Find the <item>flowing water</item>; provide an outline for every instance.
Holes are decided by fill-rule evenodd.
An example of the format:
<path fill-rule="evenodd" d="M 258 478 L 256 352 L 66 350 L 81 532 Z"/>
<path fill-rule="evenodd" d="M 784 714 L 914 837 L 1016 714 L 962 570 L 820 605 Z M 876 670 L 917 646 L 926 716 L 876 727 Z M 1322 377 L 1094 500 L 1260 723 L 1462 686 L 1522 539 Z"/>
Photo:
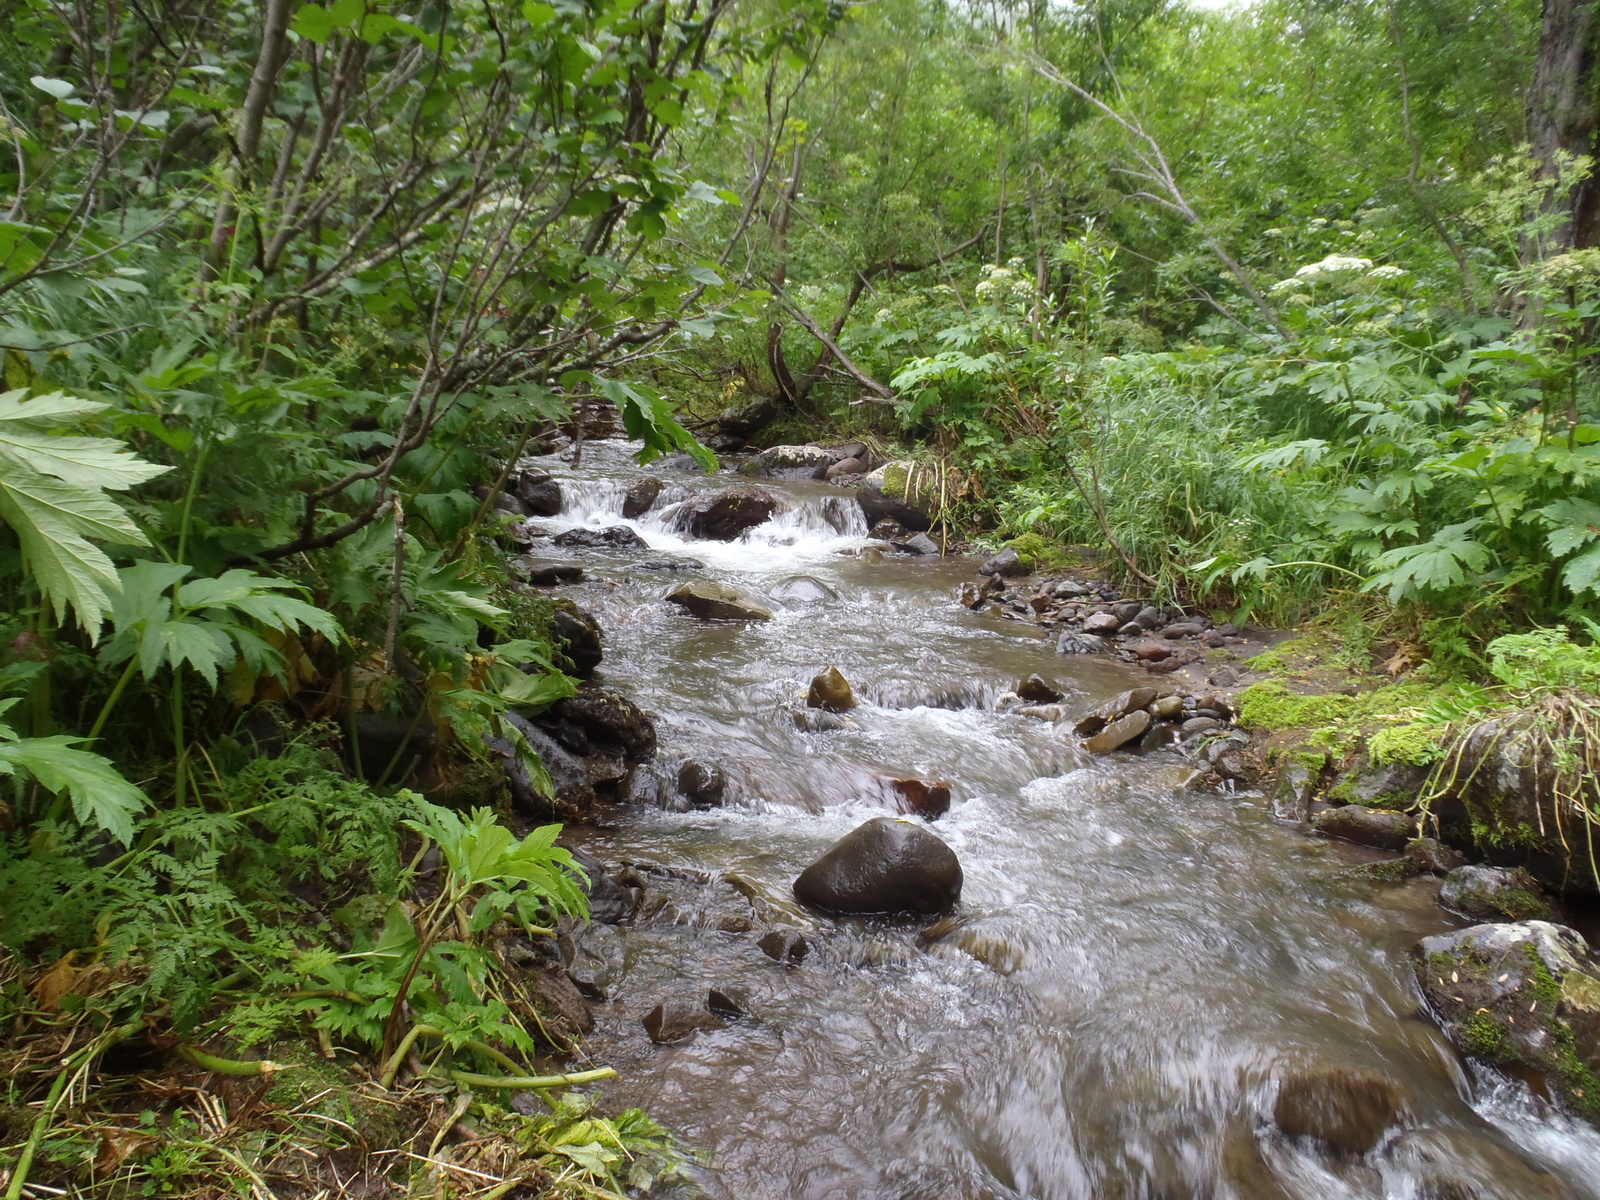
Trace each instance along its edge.
<path fill-rule="evenodd" d="M 583 553 L 588 581 L 560 592 L 597 613 L 606 633 L 603 679 L 629 692 L 656 717 L 664 762 L 692 756 L 720 764 L 729 781 L 723 809 L 677 813 L 626 805 L 577 838 L 596 857 L 635 864 L 656 899 L 630 926 L 598 927 L 578 941 L 575 968 L 606 994 L 590 1051 L 620 1071 L 607 1103 L 639 1104 L 706 1155 L 693 1175 L 708 1195 L 736 1200 L 1040 1200 L 1600 1197 L 1600 1135 L 1553 1112 L 1526 1085 L 1464 1065 L 1423 1012 L 1406 953 L 1417 938 L 1458 924 L 1436 907 L 1436 883 L 1372 884 L 1346 874 L 1359 853 L 1276 822 L 1262 797 L 1187 790 L 1185 762 L 1169 751 L 1091 759 L 1048 723 L 996 710 L 996 699 L 1029 672 L 1044 672 L 1082 708 L 1145 677 L 1092 657 L 1060 659 L 1034 630 L 964 610 L 953 595 L 973 567 L 963 560 L 872 560 L 854 501 L 821 483 L 773 485 L 785 510 L 732 544 L 688 540 L 670 530 L 670 502 L 629 523 L 619 516 L 625 484 L 649 473 L 693 491 L 731 481 L 633 466 L 624 443 L 589 444 L 580 469 L 541 459 L 565 483 L 566 511 L 534 529 L 631 525 L 651 544 L 650 553 Z M 954 803 L 931 828 L 958 852 L 966 877 L 957 930 L 937 941 L 917 937 L 924 923 L 822 919 L 797 907 L 788 888 L 795 874 L 842 835 L 884 809 L 884 776 L 951 780 Z M 1412 1118 L 1367 1156 L 1335 1159 L 1271 1129 L 1272 1095 L 1282 1072 L 1310 1064 L 1382 1070 L 1410 1090 Z M 779 604 L 769 623 L 698 622 L 662 598 L 691 573 L 641 569 L 634 562 L 692 558 L 700 573 L 763 596 L 804 574 L 834 595 Z M 675 1045 L 652 1045 L 639 1020 L 662 999 L 704 1000 L 709 987 L 733 996 L 748 1016 Z M 792 709 L 814 673 L 834 664 L 862 698 L 852 729 L 810 734 L 797 729 Z M 779 965 L 754 944 L 766 924 L 802 932 L 812 949 L 800 965 Z"/>

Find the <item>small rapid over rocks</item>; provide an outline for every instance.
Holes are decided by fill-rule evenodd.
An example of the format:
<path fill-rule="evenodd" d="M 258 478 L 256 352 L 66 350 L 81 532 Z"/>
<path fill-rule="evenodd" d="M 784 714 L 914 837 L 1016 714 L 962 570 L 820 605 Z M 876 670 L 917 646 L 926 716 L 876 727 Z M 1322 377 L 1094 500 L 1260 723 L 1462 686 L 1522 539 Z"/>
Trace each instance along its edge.
<path fill-rule="evenodd" d="M 552 456 L 537 463 L 560 482 L 560 511 L 527 519 L 519 536 L 529 570 L 581 566 L 582 580 L 552 584 L 599 620 L 606 644 L 597 678 L 653 715 L 659 745 L 650 785 L 566 837 L 605 873 L 598 886 L 621 898 L 592 926 L 563 933 L 563 960 L 595 1015 L 590 1053 L 619 1071 L 606 1104 L 639 1104 L 707 1156 L 692 1172 L 706 1194 L 729 1200 L 1493 1200 L 1600 1198 L 1600 1135 L 1529 1085 L 1461 1058 L 1431 1018 L 1411 961 L 1413 944 L 1467 925 L 1439 908 L 1430 876 L 1385 884 L 1349 870 L 1374 854 L 1279 822 L 1263 796 L 1195 790 L 1193 765 L 1170 748 L 1090 754 L 1073 727 L 1109 699 L 1150 680 L 1102 656 L 1059 656 L 1043 631 L 959 603 L 976 563 L 933 555 L 882 556 L 867 549 L 868 522 L 854 494 L 819 480 L 784 481 L 636 466 L 626 443 L 588 443 L 580 469 Z M 796 898 L 795 879 L 854 831 L 877 819 L 910 821 L 960 862 L 920 917 L 849 917 Z M 771 512 L 728 535 L 692 536 L 682 514 L 733 486 L 770 495 Z M 770 614 L 765 619 L 706 619 L 667 597 L 694 580 L 742 594 Z M 1035 702 L 1060 705 L 1060 721 L 1017 710 L 1019 680 Z M 909 799 L 943 790 L 943 815 L 917 816 Z M 571 529 L 633 534 L 558 541 Z"/>

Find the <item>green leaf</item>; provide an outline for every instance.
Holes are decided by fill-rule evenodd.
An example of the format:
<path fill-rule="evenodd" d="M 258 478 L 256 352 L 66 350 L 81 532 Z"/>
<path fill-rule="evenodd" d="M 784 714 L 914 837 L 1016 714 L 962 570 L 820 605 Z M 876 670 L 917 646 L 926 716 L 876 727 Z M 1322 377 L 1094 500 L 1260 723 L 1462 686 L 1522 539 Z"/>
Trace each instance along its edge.
<path fill-rule="evenodd" d="M 122 777 L 105 757 L 74 747 L 84 739 L 60 736 L 14 740 L 0 735 L 0 774 L 24 773 L 53 794 L 66 791 L 71 799 L 74 813 L 80 822 L 102 829 L 126 846 L 133 837 L 133 818 L 149 804 L 145 793 Z"/>
<path fill-rule="evenodd" d="M 1465 583 L 1467 571 L 1479 571 L 1490 562 L 1491 551 L 1469 535 L 1482 521 L 1475 519 L 1441 529 L 1426 543 L 1396 548 L 1379 555 L 1374 564 L 1382 570 L 1363 585 L 1363 591 L 1387 586 L 1394 602 L 1420 592 L 1441 591 Z"/>
<path fill-rule="evenodd" d="M 712 287 L 721 287 L 724 282 L 722 278 L 715 270 L 710 267 L 696 264 L 686 268 L 686 273 L 698 283 Z"/>
<path fill-rule="evenodd" d="M 1560 557 L 1570 553 L 1600 535 L 1600 504 L 1580 499 L 1563 499 L 1536 511 L 1536 515 L 1551 529 L 1547 537 L 1547 546 L 1553 556 Z"/>
<path fill-rule="evenodd" d="M 1591 593 L 1600 594 L 1600 546 L 1596 546 L 1573 558 L 1564 565 L 1562 579 L 1566 587 L 1576 595 Z"/>
<path fill-rule="evenodd" d="M 30 83 L 36 88 L 59 100 L 66 99 L 75 93 L 75 86 L 69 82 L 62 80 L 38 75 L 30 76 Z"/>

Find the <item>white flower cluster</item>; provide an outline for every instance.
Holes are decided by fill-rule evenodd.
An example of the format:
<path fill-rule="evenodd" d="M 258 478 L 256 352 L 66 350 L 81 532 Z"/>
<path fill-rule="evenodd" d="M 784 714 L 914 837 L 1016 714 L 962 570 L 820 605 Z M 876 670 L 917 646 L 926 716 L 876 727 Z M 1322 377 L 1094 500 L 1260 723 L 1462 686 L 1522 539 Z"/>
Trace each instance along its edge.
<path fill-rule="evenodd" d="M 1555 256 L 1546 261 L 1540 269 L 1540 276 L 1545 282 L 1561 286 L 1571 286 L 1600 276 L 1600 248 L 1584 248 Z"/>
<path fill-rule="evenodd" d="M 1330 254 L 1320 261 L 1300 267 L 1293 277 L 1279 281 L 1270 289 L 1275 293 L 1291 292 L 1308 284 L 1338 280 L 1349 281 L 1357 276 L 1376 281 L 1392 281 L 1405 277 L 1409 274 L 1405 269 L 1391 265 L 1374 266 L 1370 259 L 1334 254 Z"/>
<path fill-rule="evenodd" d="M 1019 258 L 1012 258 L 1005 267 L 986 264 L 982 269 L 984 277 L 976 286 L 975 291 L 979 300 L 999 307 L 1011 302 L 1025 302 L 1033 297 L 1033 282 L 1025 272 L 1025 261 Z"/>
<path fill-rule="evenodd" d="M 1393 280 L 1405 277 L 1409 274 L 1406 270 L 1397 266 L 1387 264 L 1378 266 L 1367 272 L 1367 277 L 1371 279 L 1384 280 Z"/>

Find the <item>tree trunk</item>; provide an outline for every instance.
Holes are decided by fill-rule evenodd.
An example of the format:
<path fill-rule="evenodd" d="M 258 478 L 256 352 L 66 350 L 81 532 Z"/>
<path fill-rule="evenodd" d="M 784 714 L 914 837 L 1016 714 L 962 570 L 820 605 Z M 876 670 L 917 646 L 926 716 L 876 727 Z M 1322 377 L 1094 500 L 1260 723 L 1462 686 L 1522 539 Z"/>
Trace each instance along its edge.
<path fill-rule="evenodd" d="M 1559 153 L 1596 157 L 1600 124 L 1600 77 L 1596 71 L 1596 43 L 1600 28 L 1600 0 L 1545 0 L 1538 54 L 1527 102 L 1528 138 L 1544 179 L 1556 175 Z M 1559 211 L 1564 219 L 1544 240 L 1543 247 L 1528 249 L 1548 255 L 1600 244 L 1600 191 L 1592 171 L 1568 193 L 1551 197 L 1545 212 Z"/>

